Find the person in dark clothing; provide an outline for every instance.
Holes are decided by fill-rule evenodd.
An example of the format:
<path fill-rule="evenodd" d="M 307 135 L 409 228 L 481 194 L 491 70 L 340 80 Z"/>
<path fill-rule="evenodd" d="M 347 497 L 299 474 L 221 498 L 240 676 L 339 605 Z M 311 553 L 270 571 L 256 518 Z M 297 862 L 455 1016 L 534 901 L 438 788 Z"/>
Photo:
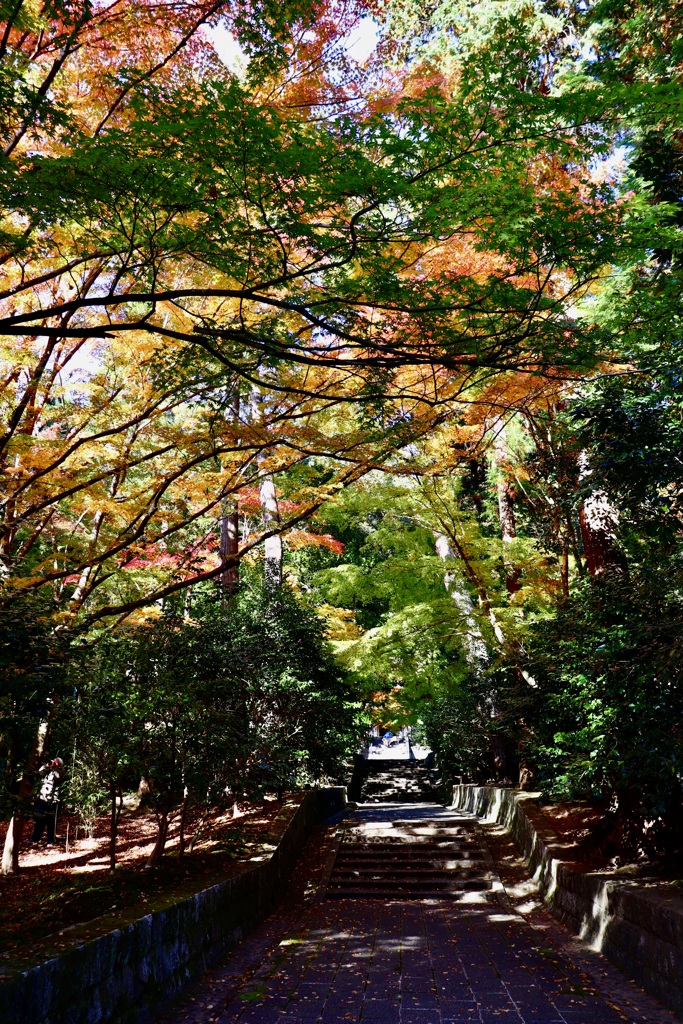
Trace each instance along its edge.
<path fill-rule="evenodd" d="M 59 792 L 62 778 L 63 760 L 57 757 L 40 768 L 41 783 L 38 797 L 34 810 L 34 826 L 29 845 L 39 842 L 47 827 L 47 844 L 52 845 L 55 841 L 55 830 L 59 799 Z"/>

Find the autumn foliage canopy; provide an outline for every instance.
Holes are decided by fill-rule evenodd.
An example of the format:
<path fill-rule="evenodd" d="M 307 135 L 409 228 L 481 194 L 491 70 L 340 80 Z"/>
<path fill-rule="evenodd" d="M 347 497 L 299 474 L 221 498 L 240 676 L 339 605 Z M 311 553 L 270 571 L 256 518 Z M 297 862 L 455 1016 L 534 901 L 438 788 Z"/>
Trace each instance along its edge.
<path fill-rule="evenodd" d="M 170 612 L 191 620 L 193 603 L 217 587 L 224 605 L 260 574 L 318 608 L 360 693 L 389 693 L 386 718 L 423 723 L 434 744 L 460 722 L 441 755 L 451 770 L 507 779 L 542 772 L 565 787 L 614 793 L 630 822 L 641 814 L 631 754 L 617 745 L 621 684 L 642 710 L 671 673 L 672 640 L 652 677 L 650 627 L 622 624 L 627 589 L 647 605 L 655 566 L 678 565 L 681 537 L 678 455 L 681 186 L 680 13 L 677 5 L 522 3 L 303 2 L 1 1 L 0 10 L 0 464 L 1 470 L 0 567 L 3 602 L 38 601 L 51 631 L 88 642 L 123 625 L 139 627 Z M 666 818 L 680 794 L 680 749 L 656 744 L 646 812 Z M 601 725 L 588 715 L 572 738 L 557 705 L 563 691 L 583 709 L 600 692 Z M 606 635 L 628 668 L 618 686 L 595 652 Z M 659 592 L 661 618 L 678 621 L 676 587 Z M 655 784 L 659 754 L 666 762 L 668 797 Z M 575 631 L 596 640 L 578 653 L 571 648 Z M 354 47 L 358 32 L 374 42 L 361 57 Z M 570 660 L 584 667 L 568 680 L 561 675 Z"/>

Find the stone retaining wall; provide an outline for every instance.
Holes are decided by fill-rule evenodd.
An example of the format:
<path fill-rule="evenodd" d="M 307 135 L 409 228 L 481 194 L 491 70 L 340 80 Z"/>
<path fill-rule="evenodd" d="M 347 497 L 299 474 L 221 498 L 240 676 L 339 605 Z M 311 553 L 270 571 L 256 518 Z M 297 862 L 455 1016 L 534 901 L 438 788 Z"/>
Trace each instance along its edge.
<path fill-rule="evenodd" d="M 585 872 L 563 859 L 561 842 L 542 817 L 537 801 L 538 795 L 494 787 L 455 785 L 453 789 L 453 807 L 469 811 L 486 820 L 504 825 L 511 833 L 530 870 L 532 876 L 553 914 L 573 931 L 607 956 L 624 972 L 677 1013 L 683 1014 L 683 894 L 671 885 L 623 880 L 607 872 Z"/>
<path fill-rule="evenodd" d="M 354 758 L 352 773 L 347 786 L 347 796 L 349 801 L 356 802 L 360 800 L 361 792 L 368 773 L 368 763 L 367 756 L 362 753 L 357 753 Z"/>
<path fill-rule="evenodd" d="M 7 1024 L 146 1024 L 194 978 L 239 941 L 248 930 L 261 921 L 277 901 L 312 826 L 340 812 L 346 803 L 345 789 L 312 790 L 288 799 L 276 818 L 262 856 L 238 875 L 123 926 L 72 946 L 66 953 L 11 975 L 6 969 L 0 985 L 0 1022 Z"/>

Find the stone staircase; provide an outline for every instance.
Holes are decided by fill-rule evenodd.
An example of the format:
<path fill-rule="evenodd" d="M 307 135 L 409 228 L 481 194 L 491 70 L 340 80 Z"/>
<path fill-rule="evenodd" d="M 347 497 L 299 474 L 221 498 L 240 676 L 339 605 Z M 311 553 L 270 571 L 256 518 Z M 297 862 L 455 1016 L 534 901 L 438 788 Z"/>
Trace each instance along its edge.
<path fill-rule="evenodd" d="M 478 842 L 464 833 L 455 835 L 453 826 L 433 827 L 426 835 L 382 840 L 363 837 L 353 833 L 345 837 L 339 847 L 326 892 L 326 899 L 352 898 L 409 899 L 459 899 L 467 892 L 476 893 L 489 890 L 491 886 L 487 865 Z"/>
<path fill-rule="evenodd" d="M 491 886 L 487 861 L 470 816 L 450 810 L 438 803 L 440 780 L 438 772 L 417 761 L 368 761 L 359 805 L 347 820 L 325 893 L 326 899 L 362 899 L 373 898 L 387 900 L 452 899 L 482 899 Z"/>
<path fill-rule="evenodd" d="M 361 789 L 360 800 L 364 803 L 376 803 L 399 802 L 403 803 L 424 802 L 439 802 L 441 798 L 441 778 L 438 769 L 424 767 L 424 762 L 416 760 L 400 760 L 378 759 L 366 761 L 366 775 Z"/>

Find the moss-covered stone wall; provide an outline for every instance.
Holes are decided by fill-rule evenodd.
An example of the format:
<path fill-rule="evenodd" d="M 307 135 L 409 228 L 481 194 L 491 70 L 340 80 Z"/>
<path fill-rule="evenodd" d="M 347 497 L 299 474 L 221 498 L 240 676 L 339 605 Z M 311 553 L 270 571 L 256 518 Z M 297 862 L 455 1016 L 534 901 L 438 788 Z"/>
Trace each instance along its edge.
<path fill-rule="evenodd" d="M 346 803 L 345 789 L 337 787 L 324 790 L 314 790 L 289 798 L 276 818 L 263 855 L 238 875 L 120 927 L 74 945 L 62 954 L 20 971 L 8 972 L 0 982 L 0 1022 L 7 1024 L 146 1024 L 193 979 L 233 946 L 270 911 L 284 891 L 287 880 L 312 826 L 340 812 Z"/>
<path fill-rule="evenodd" d="M 457 785 L 453 787 L 453 807 L 469 811 L 484 819 L 504 825 L 510 832 L 545 900 L 554 915 L 594 948 L 602 952 L 625 973 L 675 1012 L 683 1015 L 683 895 L 678 887 L 665 883 L 653 884 L 625 880 L 607 871 L 597 872 L 582 871 L 562 856 L 562 844 L 543 819 L 537 801 L 538 794 L 487 786 Z"/>

